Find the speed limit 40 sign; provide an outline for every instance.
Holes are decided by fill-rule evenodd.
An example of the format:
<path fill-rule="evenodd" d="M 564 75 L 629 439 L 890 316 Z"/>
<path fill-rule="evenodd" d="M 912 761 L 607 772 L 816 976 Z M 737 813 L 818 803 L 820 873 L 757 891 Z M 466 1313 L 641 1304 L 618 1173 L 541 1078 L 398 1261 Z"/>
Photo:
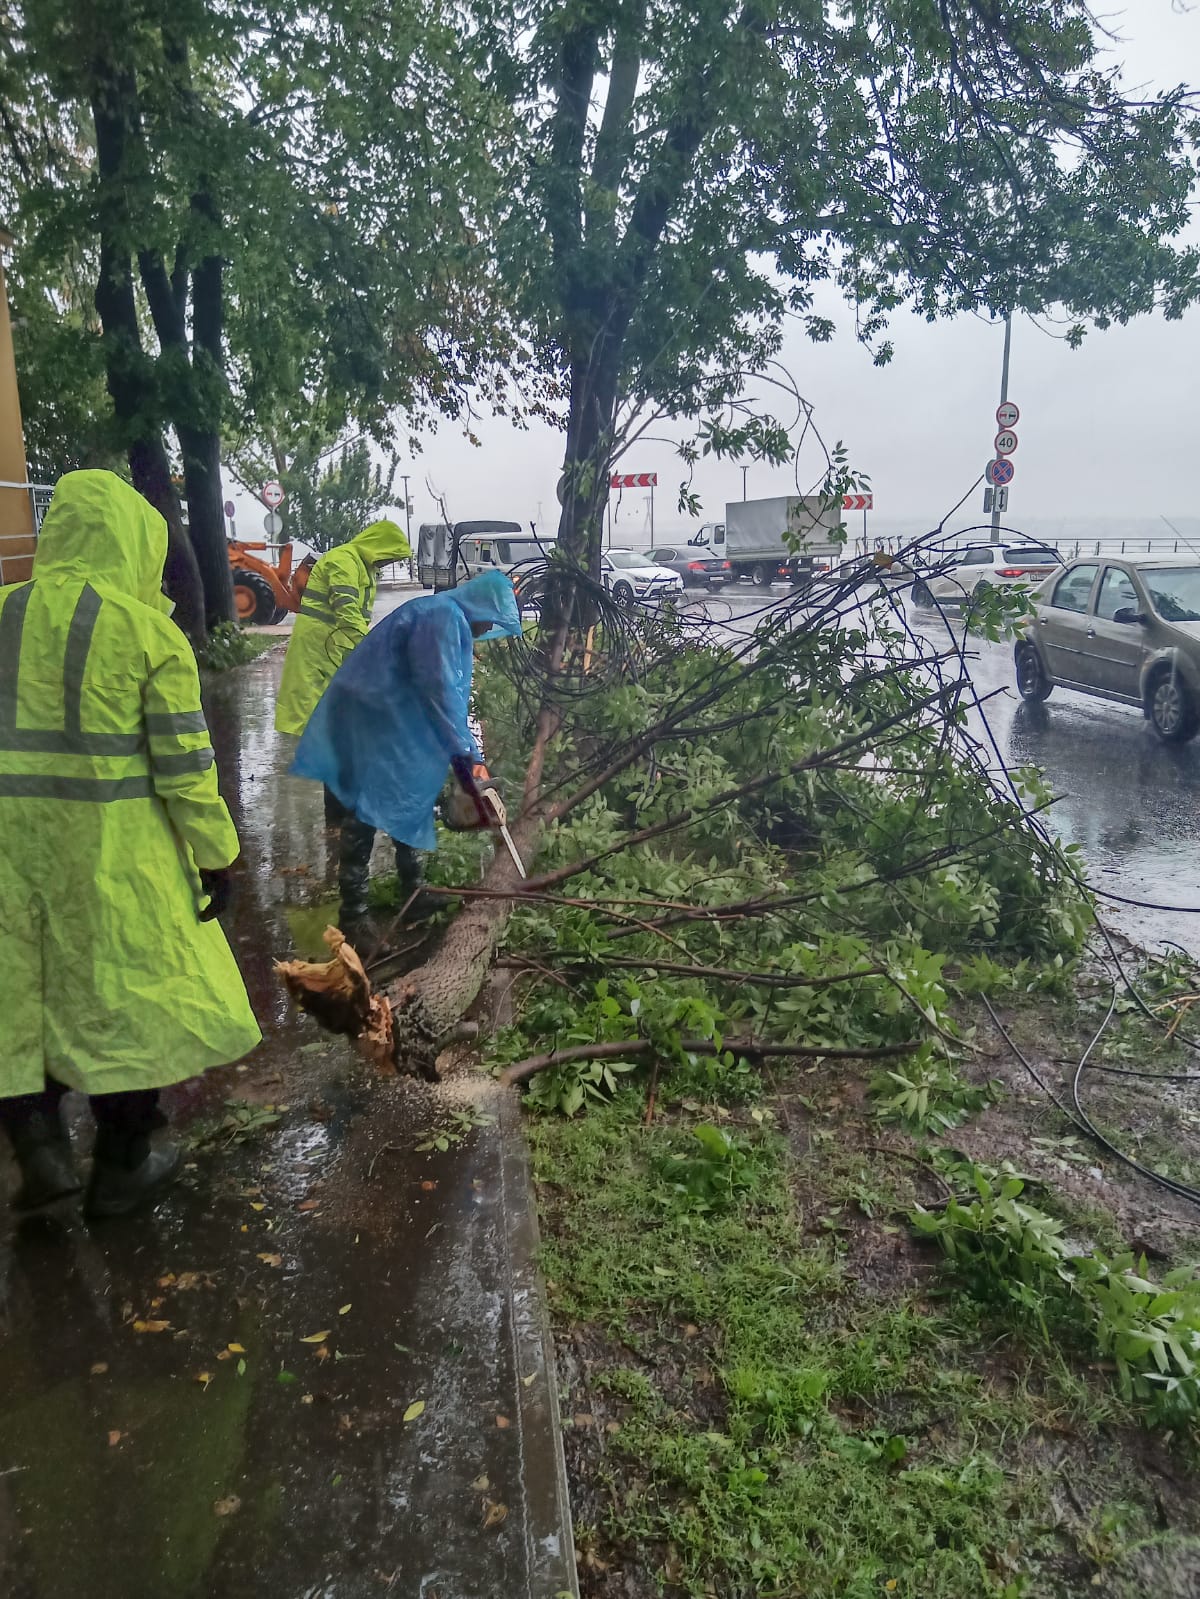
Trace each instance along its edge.
<path fill-rule="evenodd" d="M 1018 435 L 1010 429 L 1003 429 L 996 434 L 994 441 L 994 449 L 997 456 L 1005 457 L 1014 453 L 1018 445 Z"/>

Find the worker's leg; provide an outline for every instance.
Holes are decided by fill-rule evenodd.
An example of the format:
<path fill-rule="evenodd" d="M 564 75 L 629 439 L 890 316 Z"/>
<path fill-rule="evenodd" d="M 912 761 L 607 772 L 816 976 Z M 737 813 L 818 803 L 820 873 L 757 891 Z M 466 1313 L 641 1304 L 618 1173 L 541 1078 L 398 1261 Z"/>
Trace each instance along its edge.
<path fill-rule="evenodd" d="M 339 828 L 351 814 L 332 790 L 325 786 L 324 791 L 324 811 L 325 823 L 328 828 Z"/>
<path fill-rule="evenodd" d="M 69 1142 L 60 1117 L 60 1104 L 66 1088 L 48 1078 L 41 1092 L 0 1100 L 0 1123 L 8 1137 L 21 1170 L 22 1184 L 12 1201 L 14 1208 L 25 1211 L 36 1209 L 79 1191 L 81 1185 L 72 1158 Z"/>
<path fill-rule="evenodd" d="M 92 1217 L 120 1216 L 130 1213 L 161 1193 L 177 1176 L 183 1156 L 177 1145 L 166 1144 L 157 1149 L 151 1148 L 151 1134 L 167 1124 L 160 1109 L 157 1089 L 90 1095 L 90 1103 L 97 1126 L 94 1167 L 84 1207 Z"/>
<path fill-rule="evenodd" d="M 424 878 L 423 859 L 421 853 L 406 844 L 393 840 L 395 854 L 399 896 L 401 904 L 415 891 L 421 888 Z"/>
<path fill-rule="evenodd" d="M 344 932 L 353 924 L 361 924 L 368 914 L 370 864 L 375 838 L 375 827 L 348 814 L 342 824 L 339 851 L 339 878 L 341 927 Z"/>
<path fill-rule="evenodd" d="M 398 883 L 398 899 L 401 906 L 408 905 L 403 920 L 410 922 L 424 920 L 445 907 L 446 901 L 440 896 L 427 893 L 424 888 L 424 853 L 393 839 L 395 852 Z"/>

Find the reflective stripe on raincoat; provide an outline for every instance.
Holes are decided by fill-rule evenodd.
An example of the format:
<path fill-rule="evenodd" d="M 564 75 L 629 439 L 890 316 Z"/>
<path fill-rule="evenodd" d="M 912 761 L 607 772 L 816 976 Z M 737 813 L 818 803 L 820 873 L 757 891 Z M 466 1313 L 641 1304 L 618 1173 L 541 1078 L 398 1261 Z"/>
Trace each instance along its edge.
<path fill-rule="evenodd" d="M 354 539 L 323 554 L 312 568 L 287 650 L 275 715 L 276 731 L 299 735 L 304 729 L 313 710 L 337 668 L 368 631 L 377 588 L 376 566 L 408 557 L 412 551 L 402 530 L 392 521 L 380 520 L 367 527 Z"/>
<path fill-rule="evenodd" d="M 434 808 L 454 755 L 480 756 L 468 724 L 474 641 L 470 622 L 490 622 L 489 638 L 521 634 L 521 623 L 511 581 L 500 572 L 488 572 L 451 591 L 413 599 L 383 619 L 338 670 L 312 716 L 297 749 L 292 771 L 323 782 L 355 815 L 403 843 L 422 850 L 435 850 Z"/>
<path fill-rule="evenodd" d="M 218 924 L 198 921 L 202 900 L 198 869 L 227 867 L 238 854 L 238 838 L 219 790 L 194 655 L 159 591 L 167 544 L 166 524 L 141 496 L 110 472 L 80 471 L 62 478 L 44 521 L 30 582 L 0 589 L 0 970 L 4 975 L 6 1023 L 0 1057 L 0 1097 L 41 1090 L 45 1074 L 90 1094 L 165 1086 L 245 1055 L 260 1037 L 236 963 Z"/>

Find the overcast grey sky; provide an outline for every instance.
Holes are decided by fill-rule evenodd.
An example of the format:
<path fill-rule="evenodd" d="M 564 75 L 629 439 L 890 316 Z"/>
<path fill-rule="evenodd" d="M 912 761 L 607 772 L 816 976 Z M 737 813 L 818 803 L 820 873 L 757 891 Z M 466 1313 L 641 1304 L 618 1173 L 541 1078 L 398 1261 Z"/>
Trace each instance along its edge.
<path fill-rule="evenodd" d="M 1105 333 L 1091 332 L 1078 352 L 1023 320 L 1014 325 L 1010 395 L 1022 409 L 1008 521 L 1077 515 L 1183 516 L 1198 510 L 1195 484 L 1200 428 L 1200 307 L 1177 323 L 1149 317 Z M 851 315 L 831 290 L 817 307 L 838 321 L 839 333 L 831 345 L 817 346 L 795 335 L 783 353 L 827 440 L 847 443 L 853 464 L 872 478 L 881 533 L 898 517 L 932 526 L 964 493 L 990 457 L 1001 365 L 1002 327 L 968 315 L 933 325 L 903 314 L 893 320 L 894 360 L 882 370 L 853 338 Z M 413 524 L 437 518 L 427 481 L 445 493 L 452 518 L 507 516 L 552 532 L 557 520 L 555 488 L 562 462 L 562 436 L 547 427 L 516 433 L 508 423 L 483 419 L 475 425 L 483 447 L 475 448 L 447 424 L 401 469 L 412 473 Z M 1114 49 L 1124 62 L 1127 90 L 1200 81 L 1200 6 L 1176 12 L 1170 0 L 1129 0 L 1124 9 L 1105 12 L 1105 20 L 1123 39 Z M 674 510 L 683 466 L 666 443 L 642 443 L 622 461 L 623 470 L 659 472 L 655 523 L 660 536 L 686 525 Z M 706 463 L 694 478 L 707 518 L 722 516 L 725 500 L 741 498 L 742 476 L 737 465 Z M 626 495 L 618 509 L 613 542 L 646 545 L 646 496 Z M 748 487 L 751 497 L 791 491 L 792 471 L 751 466 Z M 818 478 L 823 462 L 816 453 L 800 465 L 806 484 Z"/>

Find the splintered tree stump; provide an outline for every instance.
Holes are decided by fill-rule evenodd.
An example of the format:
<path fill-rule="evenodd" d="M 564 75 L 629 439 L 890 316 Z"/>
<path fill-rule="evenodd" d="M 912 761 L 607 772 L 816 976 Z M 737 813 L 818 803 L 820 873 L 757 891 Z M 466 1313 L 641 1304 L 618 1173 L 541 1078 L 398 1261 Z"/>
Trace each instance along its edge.
<path fill-rule="evenodd" d="M 275 969 L 294 1001 L 328 1031 L 353 1038 L 362 1053 L 379 1069 L 392 1073 L 396 1071 L 391 1004 L 386 996 L 374 993 L 358 954 L 337 928 L 328 927 L 322 935 L 332 957 L 324 964 L 297 960 L 276 963 Z"/>

